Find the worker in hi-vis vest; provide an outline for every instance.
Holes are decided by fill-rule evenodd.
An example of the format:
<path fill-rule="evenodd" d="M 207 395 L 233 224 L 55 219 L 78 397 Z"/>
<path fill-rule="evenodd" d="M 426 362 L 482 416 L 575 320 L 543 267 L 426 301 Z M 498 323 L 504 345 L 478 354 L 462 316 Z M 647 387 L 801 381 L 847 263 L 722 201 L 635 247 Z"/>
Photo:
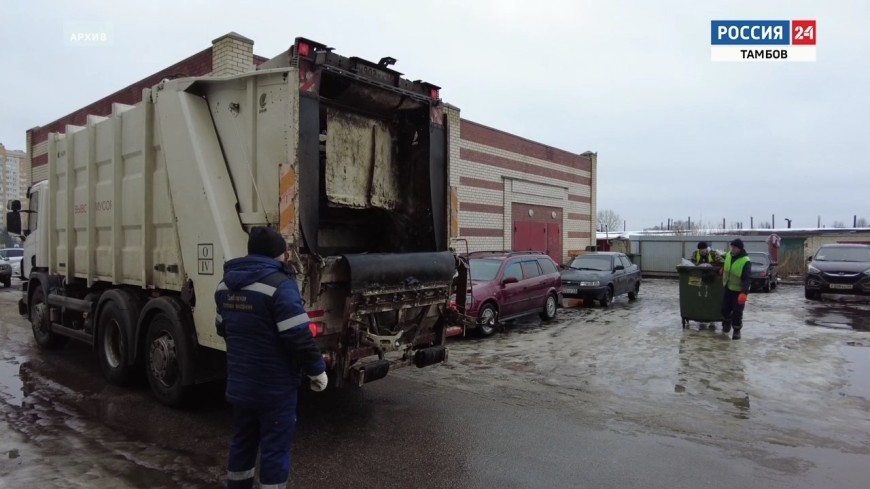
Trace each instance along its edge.
<path fill-rule="evenodd" d="M 713 264 L 720 261 L 716 253 L 709 248 L 707 243 L 703 241 L 698 243 L 697 248 L 692 257 L 692 263 L 696 266 L 703 264 Z"/>
<path fill-rule="evenodd" d="M 741 239 L 737 238 L 730 243 L 731 250 L 725 255 L 724 266 L 721 270 L 724 289 L 722 305 L 723 327 L 723 333 L 729 333 L 733 327 L 732 340 L 740 339 L 743 322 L 743 314 L 751 284 L 751 262 Z"/>

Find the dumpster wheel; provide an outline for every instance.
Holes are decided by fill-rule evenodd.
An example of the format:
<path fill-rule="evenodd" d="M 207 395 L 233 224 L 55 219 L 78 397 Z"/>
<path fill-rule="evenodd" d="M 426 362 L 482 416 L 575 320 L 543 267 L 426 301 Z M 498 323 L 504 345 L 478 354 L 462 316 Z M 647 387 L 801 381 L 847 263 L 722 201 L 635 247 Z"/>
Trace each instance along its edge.
<path fill-rule="evenodd" d="M 689 324 L 689 320 L 687 318 L 683 317 L 682 320 L 682 328 L 684 329 L 688 328 Z"/>

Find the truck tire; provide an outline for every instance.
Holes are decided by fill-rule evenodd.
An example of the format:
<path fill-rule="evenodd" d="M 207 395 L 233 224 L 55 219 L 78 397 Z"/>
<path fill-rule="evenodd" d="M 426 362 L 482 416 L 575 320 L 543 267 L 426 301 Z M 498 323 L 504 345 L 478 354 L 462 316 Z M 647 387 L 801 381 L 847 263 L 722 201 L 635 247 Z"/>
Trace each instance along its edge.
<path fill-rule="evenodd" d="M 122 386 L 131 384 L 137 370 L 130 360 L 130 350 L 129 345 L 131 333 L 134 329 L 136 319 L 130 317 L 131 313 L 130 309 L 122 309 L 115 300 L 110 300 L 105 303 L 100 313 L 98 328 L 97 348 L 101 369 L 106 379 L 112 384 Z"/>
<path fill-rule="evenodd" d="M 147 377 L 153 393 L 160 402 L 169 406 L 176 407 L 183 405 L 188 397 L 190 386 L 183 385 L 182 374 L 185 363 L 191 361 L 184 352 L 188 351 L 182 326 L 162 312 L 157 312 L 152 318 L 148 327 L 145 348 L 145 366 Z"/>
<path fill-rule="evenodd" d="M 30 298 L 30 318 L 35 341 L 39 347 L 48 350 L 60 349 L 68 343 L 69 337 L 61 335 L 51 332 L 51 327 L 49 311 L 48 307 L 45 301 L 45 294 L 41 285 L 36 285 Z"/>

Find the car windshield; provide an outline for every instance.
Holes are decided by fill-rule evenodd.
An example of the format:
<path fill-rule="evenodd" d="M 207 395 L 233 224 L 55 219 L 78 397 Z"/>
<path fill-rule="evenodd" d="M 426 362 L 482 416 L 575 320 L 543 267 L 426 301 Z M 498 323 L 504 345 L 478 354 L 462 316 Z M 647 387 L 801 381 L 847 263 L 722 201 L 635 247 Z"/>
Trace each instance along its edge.
<path fill-rule="evenodd" d="M 760 267 L 764 268 L 768 267 L 769 263 L 769 259 L 765 256 L 759 255 L 750 255 L 751 264 L 755 267 Z"/>
<path fill-rule="evenodd" d="M 575 259 L 570 266 L 570 268 L 578 270 L 609 271 L 611 270 L 611 256 L 598 255 L 596 256 L 582 256 Z"/>
<path fill-rule="evenodd" d="M 470 276 L 472 281 L 491 281 L 495 279 L 502 263 L 502 260 L 486 259 L 470 259 Z"/>
<path fill-rule="evenodd" d="M 10 257 L 23 257 L 23 250 L 13 249 L 8 249 L 10 250 L 5 250 L 1 252 L 3 256 Z"/>
<path fill-rule="evenodd" d="M 858 262 L 870 262 L 870 247 L 832 247 L 828 248 L 821 248 L 814 260 L 823 261 Z"/>

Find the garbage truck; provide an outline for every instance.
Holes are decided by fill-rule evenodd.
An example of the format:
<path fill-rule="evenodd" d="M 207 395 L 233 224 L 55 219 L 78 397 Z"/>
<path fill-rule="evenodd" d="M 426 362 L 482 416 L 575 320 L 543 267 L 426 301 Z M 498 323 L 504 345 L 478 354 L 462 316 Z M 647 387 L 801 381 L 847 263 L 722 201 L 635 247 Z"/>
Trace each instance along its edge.
<path fill-rule="evenodd" d="M 326 45 L 299 37 L 289 49 L 248 74 L 167 79 L 144 91 L 142 101 L 134 106 L 114 104 L 110 116 L 88 116 L 86 126 L 70 126 L 49 136 L 48 180 L 31 186 L 26 207 L 14 201 L 7 216 L 11 232 L 24 236 L 23 292 L 18 309 L 31 323 L 36 343 L 42 348 L 62 348 L 71 338 L 93 345 L 104 377 L 113 384 L 124 385 L 144 373 L 157 400 L 169 405 L 181 404 L 196 384 L 218 380 L 225 374 L 225 341 L 216 334 L 214 292 L 221 280 L 223 262 L 246 254 L 247 233 L 255 226 L 273 226 L 286 238 L 291 265 L 287 269 L 297 281 L 310 321 L 310 328 L 336 386 L 361 385 L 385 377 L 391 369 L 411 365 L 422 367 L 445 362 L 450 290 L 461 260 L 448 247 L 448 190 L 445 116 L 437 85 L 407 79 L 390 67 L 396 61 L 389 57 L 376 62 L 338 55 Z"/>

